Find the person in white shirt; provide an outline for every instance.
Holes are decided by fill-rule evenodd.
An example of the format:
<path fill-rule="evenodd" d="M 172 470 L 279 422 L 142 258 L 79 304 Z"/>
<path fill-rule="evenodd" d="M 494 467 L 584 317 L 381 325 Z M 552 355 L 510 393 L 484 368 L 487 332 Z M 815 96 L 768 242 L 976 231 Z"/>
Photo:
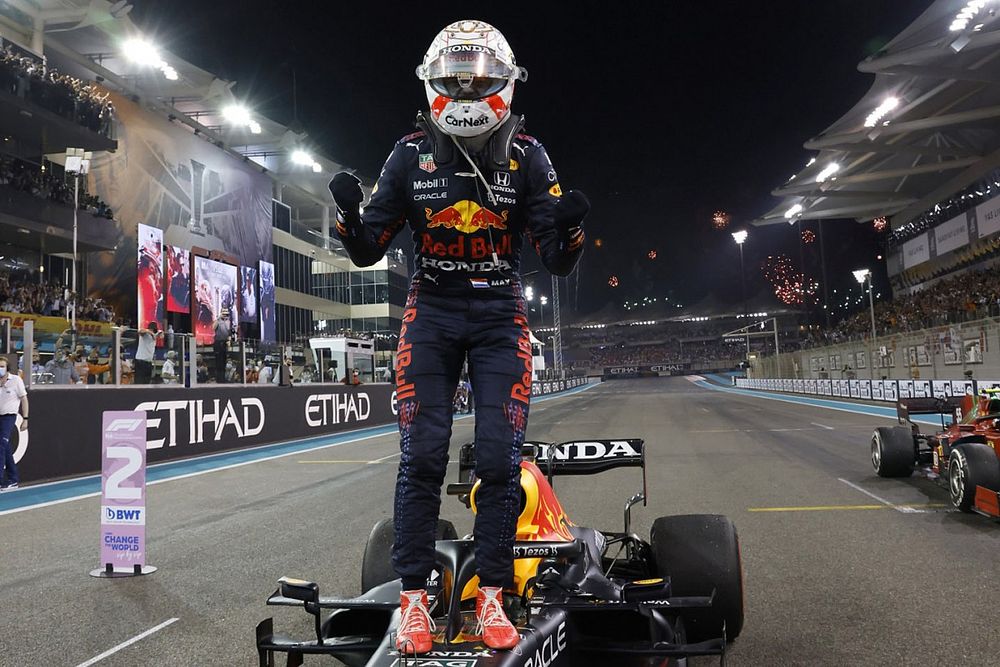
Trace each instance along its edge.
<path fill-rule="evenodd" d="M 22 414 L 22 422 L 19 429 L 23 431 L 27 429 L 29 407 L 26 390 L 23 382 L 19 376 L 8 372 L 7 361 L 6 357 L 0 357 L 0 491 L 18 488 L 19 479 L 13 455 L 13 449 L 11 438 L 18 413 Z"/>
<path fill-rule="evenodd" d="M 273 375 L 273 371 L 271 367 L 267 365 L 262 365 L 258 370 L 258 378 L 257 382 L 260 384 L 267 384 L 271 382 Z"/>
<path fill-rule="evenodd" d="M 166 357 L 161 369 L 161 377 L 164 384 L 177 384 L 177 376 L 175 362 L 177 356 L 175 351 L 172 350 L 167 352 Z"/>

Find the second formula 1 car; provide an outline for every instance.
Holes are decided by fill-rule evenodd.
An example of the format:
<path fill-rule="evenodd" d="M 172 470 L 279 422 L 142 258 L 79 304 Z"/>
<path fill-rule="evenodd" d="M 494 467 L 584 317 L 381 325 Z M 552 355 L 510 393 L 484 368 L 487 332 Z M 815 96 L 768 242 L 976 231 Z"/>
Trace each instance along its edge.
<path fill-rule="evenodd" d="M 929 478 L 947 484 L 952 505 L 962 512 L 975 512 L 1000 518 L 1000 433 L 1000 389 L 983 390 L 977 398 L 971 394 L 956 397 L 899 399 L 897 403 L 898 427 L 876 427 L 871 440 L 871 460 L 876 473 L 883 477 L 910 477 L 916 469 Z M 919 414 L 941 414 L 941 430 L 933 434 L 924 434 L 910 416 Z M 952 417 L 950 423 L 945 422 L 946 415 Z"/>
<path fill-rule="evenodd" d="M 300 666 L 307 654 L 332 655 L 351 667 L 526 667 L 683 665 L 687 656 L 717 655 L 722 662 L 728 643 L 740 634 L 744 621 L 743 576 L 739 541 L 735 527 L 726 517 L 717 515 L 663 516 L 654 521 L 648 542 L 631 531 L 630 511 L 635 504 L 646 502 L 645 451 L 642 439 L 621 439 L 525 444 L 521 466 L 522 498 L 515 545 L 515 589 L 504 596 L 508 614 L 520 631 L 521 642 L 511 651 L 492 651 L 476 637 L 474 612 L 477 581 L 471 536 L 459 539 L 451 523 L 440 521 L 435 572 L 428 584 L 431 613 L 437 628 L 432 652 L 418 657 L 401 654 L 394 648 L 399 617 L 400 583 L 389 562 L 393 536 L 391 518 L 375 524 L 366 546 L 362 568 L 362 594 L 356 598 L 329 598 L 321 596 L 317 583 L 283 577 L 267 605 L 302 608 L 313 617 L 315 637 L 299 640 L 275 632 L 272 618 L 257 624 L 256 643 L 261 667 L 274 666 L 277 654 L 286 654 L 288 667 Z M 643 489 L 624 503 L 624 529 L 618 533 L 579 526 L 570 520 L 553 490 L 554 476 L 586 475 L 631 465 L 642 469 Z M 472 445 L 463 445 L 459 458 L 459 483 L 448 485 L 448 495 L 457 496 L 475 513 L 477 492 Z"/>

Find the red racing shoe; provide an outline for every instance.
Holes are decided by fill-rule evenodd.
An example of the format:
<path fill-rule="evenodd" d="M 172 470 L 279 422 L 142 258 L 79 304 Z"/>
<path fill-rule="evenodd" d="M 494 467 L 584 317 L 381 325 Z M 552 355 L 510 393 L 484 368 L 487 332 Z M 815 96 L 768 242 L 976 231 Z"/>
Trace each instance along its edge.
<path fill-rule="evenodd" d="M 498 587 L 479 587 L 477 594 L 476 612 L 478 623 L 476 632 L 482 636 L 483 643 L 491 649 L 511 649 L 518 644 L 520 638 L 517 630 L 510 621 L 504 611 L 502 600 L 502 589 Z"/>
<path fill-rule="evenodd" d="M 434 622 L 429 613 L 427 595 L 426 590 L 420 589 L 402 592 L 400 601 L 401 619 L 395 642 L 396 648 L 399 653 L 405 655 L 417 655 L 429 652 L 432 647 L 432 637 L 431 633 L 436 627 Z"/>

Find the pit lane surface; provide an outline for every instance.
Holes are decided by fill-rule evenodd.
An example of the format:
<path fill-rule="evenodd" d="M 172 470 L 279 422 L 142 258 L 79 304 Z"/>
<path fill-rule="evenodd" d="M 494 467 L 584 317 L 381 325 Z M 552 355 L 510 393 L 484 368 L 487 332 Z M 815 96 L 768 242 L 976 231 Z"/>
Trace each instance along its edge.
<path fill-rule="evenodd" d="M 740 531 L 746 573 L 747 623 L 728 656 L 730 665 L 934 664 L 996 664 L 1000 643 L 992 618 L 1000 603 L 995 574 L 1000 570 L 1000 524 L 948 511 L 946 492 L 923 480 L 879 480 L 867 459 L 871 427 L 891 423 L 888 419 L 766 400 L 699 387 L 683 378 L 612 381 L 576 395 L 534 405 L 527 437 L 539 440 L 639 436 L 647 441 L 650 505 L 633 512 L 633 527 L 643 535 L 658 515 L 703 512 L 729 514 Z M 80 665 L 154 628 L 159 628 L 91 665 L 256 665 L 252 630 L 260 619 L 274 614 L 278 627 L 307 635 L 312 630 L 306 614 L 265 608 L 263 602 L 283 573 L 317 580 L 324 594 L 345 596 L 359 593 L 359 569 L 365 539 L 373 522 L 390 514 L 397 450 L 397 438 L 387 435 L 159 484 L 148 489 L 150 563 L 161 568 L 153 576 L 110 581 L 90 578 L 86 572 L 97 566 L 99 499 L 91 498 L 0 516 L 0 586 L 5 630 L 0 665 Z M 556 479 L 556 490 L 571 517 L 578 523 L 619 530 L 623 500 L 641 487 L 638 471 L 629 468 L 591 477 Z M 471 529 L 471 517 L 457 501 L 445 497 L 441 512 L 463 532 Z M 456 421 L 452 449 L 472 438 L 472 420 Z"/>

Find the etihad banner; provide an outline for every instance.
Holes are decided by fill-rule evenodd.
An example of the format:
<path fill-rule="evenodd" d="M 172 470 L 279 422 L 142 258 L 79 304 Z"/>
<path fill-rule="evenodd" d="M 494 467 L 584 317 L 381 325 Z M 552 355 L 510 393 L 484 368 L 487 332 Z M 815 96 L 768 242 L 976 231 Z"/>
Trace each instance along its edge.
<path fill-rule="evenodd" d="M 274 264 L 262 260 L 259 264 L 259 287 L 260 341 L 271 343 L 276 342 L 275 294 L 274 273 Z"/>
<path fill-rule="evenodd" d="M 118 235 L 122 240 L 116 252 L 94 253 L 89 258 L 89 288 L 91 294 L 107 299 L 119 313 L 137 313 L 135 284 L 137 280 L 134 250 L 137 242 L 139 223 L 162 230 L 161 243 L 188 249 L 196 247 L 224 252 L 245 266 L 257 266 L 260 260 L 270 261 L 272 256 L 271 215 L 272 181 L 252 163 L 246 163 L 160 115 L 146 110 L 126 97 L 110 93 L 116 109 L 118 151 L 96 154 L 89 173 L 88 190 L 107 202 L 115 212 Z"/>
<path fill-rule="evenodd" d="M 202 257 L 196 256 L 194 260 L 194 294 L 195 308 L 193 321 L 194 333 L 198 343 L 204 345 L 211 344 L 214 339 L 214 322 L 223 315 L 228 316 L 232 332 L 238 323 L 237 297 L 238 293 L 238 267 Z"/>
<path fill-rule="evenodd" d="M 190 278 L 191 266 L 190 250 L 173 246 L 166 246 L 167 297 L 166 308 L 168 312 L 190 313 L 191 291 L 191 282 Z"/>
<path fill-rule="evenodd" d="M 138 224 L 138 252 L 136 268 L 137 274 L 137 328 L 145 328 L 155 321 L 159 329 L 164 329 L 164 320 L 165 316 L 163 286 L 163 237 L 162 230 L 142 224 Z"/>

